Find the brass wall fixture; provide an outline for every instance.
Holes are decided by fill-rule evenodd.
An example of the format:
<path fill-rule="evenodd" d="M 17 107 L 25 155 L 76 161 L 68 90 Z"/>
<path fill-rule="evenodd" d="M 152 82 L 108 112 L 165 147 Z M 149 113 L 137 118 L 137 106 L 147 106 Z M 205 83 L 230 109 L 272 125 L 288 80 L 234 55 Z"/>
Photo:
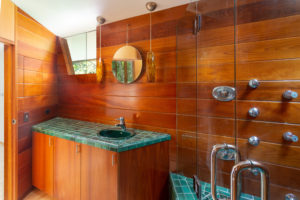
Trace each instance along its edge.
<path fill-rule="evenodd" d="M 156 71 L 155 56 L 153 51 L 152 50 L 152 12 L 157 8 L 157 4 L 154 2 L 147 2 L 146 5 L 147 10 L 150 12 L 150 49 L 148 53 L 147 51 L 146 66 L 146 70 L 147 78 L 148 82 L 155 82 L 156 76 Z"/>
<path fill-rule="evenodd" d="M 103 78 L 104 70 L 104 65 L 102 59 L 102 26 L 105 22 L 106 21 L 104 17 L 100 16 L 98 16 L 97 19 L 98 24 L 100 27 L 100 48 L 99 59 L 97 59 L 96 72 L 96 74 L 97 82 L 101 82 Z"/>

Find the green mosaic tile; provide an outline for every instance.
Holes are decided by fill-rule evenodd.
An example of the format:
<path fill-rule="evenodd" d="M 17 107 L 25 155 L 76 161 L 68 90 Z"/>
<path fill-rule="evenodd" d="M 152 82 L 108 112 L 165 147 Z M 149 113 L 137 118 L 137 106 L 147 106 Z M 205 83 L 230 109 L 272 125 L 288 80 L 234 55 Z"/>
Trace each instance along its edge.
<path fill-rule="evenodd" d="M 197 200 L 197 197 L 194 192 L 193 186 L 193 182 L 192 178 L 190 178 L 174 173 L 170 173 L 170 178 L 171 196 L 172 200 Z M 205 182 L 201 182 L 201 200 L 212 200 L 210 184 Z M 221 200 L 230 199 L 230 189 L 222 187 L 217 186 L 217 198 Z M 260 198 L 252 195 L 242 193 L 240 200 L 260 200 Z"/>
<path fill-rule="evenodd" d="M 172 173 L 170 173 L 172 193 L 172 199 L 175 200 L 191 200 L 198 199 L 193 191 L 192 184 L 190 184 L 190 180 L 187 178 L 178 174 Z"/>
<path fill-rule="evenodd" d="M 64 118 L 57 117 L 57 118 L 52 119 L 33 126 L 32 129 L 34 131 L 61 138 L 92 146 L 108 150 L 117 152 L 121 152 L 138 148 L 157 143 L 170 140 L 171 136 L 167 134 L 141 130 L 133 129 L 129 129 L 136 133 L 135 136 L 128 139 L 118 140 L 111 140 L 101 137 L 97 136 L 98 132 L 103 129 L 108 129 L 117 128 L 113 126 L 97 123 L 83 121 Z"/>

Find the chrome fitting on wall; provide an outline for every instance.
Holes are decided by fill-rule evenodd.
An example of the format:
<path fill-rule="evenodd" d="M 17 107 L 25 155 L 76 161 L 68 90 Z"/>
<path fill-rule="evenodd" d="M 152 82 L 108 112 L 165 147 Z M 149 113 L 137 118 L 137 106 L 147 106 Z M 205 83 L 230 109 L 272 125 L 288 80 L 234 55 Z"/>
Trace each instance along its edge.
<path fill-rule="evenodd" d="M 250 108 L 248 112 L 248 114 L 252 117 L 257 117 L 260 113 L 258 108 L 254 107 L 252 108 Z"/>
<path fill-rule="evenodd" d="M 294 194 L 290 193 L 285 195 L 285 200 L 297 200 L 297 198 Z"/>
<path fill-rule="evenodd" d="M 257 136 L 253 136 L 248 139 L 249 144 L 251 144 L 253 146 L 258 146 L 260 142 L 260 140 Z"/>
<path fill-rule="evenodd" d="M 257 79 L 254 79 L 250 80 L 248 84 L 249 86 L 250 87 L 254 89 L 258 87 L 260 84 L 260 83 Z"/>
<path fill-rule="evenodd" d="M 295 135 L 291 132 L 286 132 L 283 134 L 283 138 L 285 141 L 292 142 L 298 142 L 298 136 Z"/>
<path fill-rule="evenodd" d="M 294 91 L 290 90 L 288 90 L 283 93 L 283 98 L 288 99 L 286 100 L 290 100 L 294 99 L 298 97 L 298 93 Z"/>
<path fill-rule="evenodd" d="M 228 86 L 218 86 L 213 89 L 212 94 L 215 99 L 219 101 L 230 101 L 234 99 L 236 94 L 235 89 L 235 88 Z"/>

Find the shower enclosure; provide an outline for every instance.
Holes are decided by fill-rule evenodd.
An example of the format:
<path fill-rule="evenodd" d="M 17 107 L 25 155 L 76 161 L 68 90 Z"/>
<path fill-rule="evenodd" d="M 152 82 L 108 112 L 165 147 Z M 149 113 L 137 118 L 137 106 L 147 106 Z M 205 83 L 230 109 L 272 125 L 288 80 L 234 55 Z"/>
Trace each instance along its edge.
<path fill-rule="evenodd" d="M 199 0 L 188 5 L 185 16 L 178 21 L 177 32 L 177 173 L 189 177 L 195 175 L 200 179 L 202 186 L 202 192 L 201 199 L 229 199 L 235 195 L 239 199 L 266 199 L 275 200 L 300 198 L 300 143 L 298 139 L 300 135 L 300 99 L 297 95 L 300 91 L 300 0 Z"/>

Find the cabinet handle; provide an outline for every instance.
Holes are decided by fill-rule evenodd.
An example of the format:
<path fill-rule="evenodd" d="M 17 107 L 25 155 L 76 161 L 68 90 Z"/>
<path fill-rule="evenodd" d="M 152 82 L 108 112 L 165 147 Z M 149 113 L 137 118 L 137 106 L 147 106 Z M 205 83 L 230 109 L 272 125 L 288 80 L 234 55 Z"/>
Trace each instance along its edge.
<path fill-rule="evenodd" d="M 114 166 L 115 162 L 115 155 L 112 155 L 112 166 Z"/>
<path fill-rule="evenodd" d="M 49 147 L 51 147 L 52 146 L 51 137 L 49 137 Z"/>
<path fill-rule="evenodd" d="M 78 144 L 76 144 L 76 153 L 80 153 L 80 145 Z"/>

